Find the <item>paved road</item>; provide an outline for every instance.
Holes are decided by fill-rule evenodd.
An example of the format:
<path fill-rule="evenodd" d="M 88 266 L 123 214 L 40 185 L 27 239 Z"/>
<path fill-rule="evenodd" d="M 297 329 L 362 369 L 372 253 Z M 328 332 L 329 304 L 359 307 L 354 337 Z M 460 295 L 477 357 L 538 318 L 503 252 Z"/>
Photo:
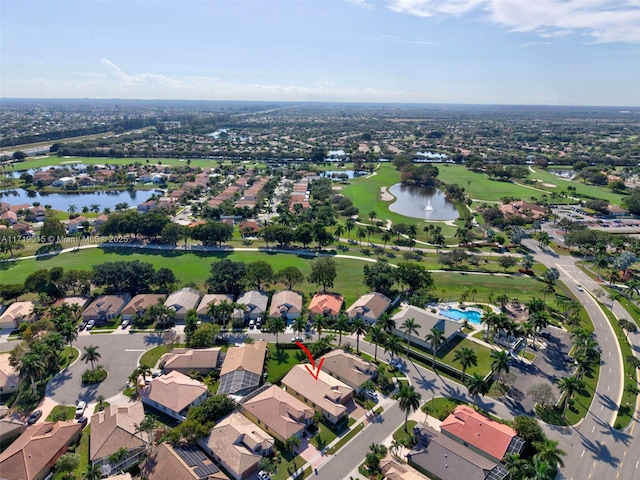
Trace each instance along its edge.
<path fill-rule="evenodd" d="M 72 405 L 80 398 L 88 403 L 94 401 L 99 394 L 109 398 L 123 391 L 128 382 L 128 378 L 136 367 L 139 358 L 144 351 L 161 343 L 161 338 L 154 334 L 101 334 L 97 335 L 80 335 L 73 345 L 84 353 L 84 347 L 91 345 L 97 346 L 101 357 L 95 364 L 102 364 L 109 373 L 108 378 L 97 386 L 81 386 L 81 373 L 92 366 L 79 359 L 73 365 L 56 375 L 47 387 L 47 395 L 56 402 L 62 404 Z"/>

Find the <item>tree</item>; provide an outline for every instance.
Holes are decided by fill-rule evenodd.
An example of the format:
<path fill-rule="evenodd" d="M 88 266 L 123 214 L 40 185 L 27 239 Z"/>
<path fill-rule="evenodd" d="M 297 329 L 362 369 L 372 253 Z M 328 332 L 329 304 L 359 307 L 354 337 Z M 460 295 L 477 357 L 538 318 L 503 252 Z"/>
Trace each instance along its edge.
<path fill-rule="evenodd" d="M 102 476 L 102 467 L 99 463 L 94 464 L 88 463 L 86 471 L 84 477 L 85 480 L 101 480 Z"/>
<path fill-rule="evenodd" d="M 271 265 L 265 261 L 260 260 L 255 262 L 249 263 L 247 266 L 246 280 L 258 290 L 262 290 L 262 286 L 266 286 L 273 280 L 274 274 Z"/>
<path fill-rule="evenodd" d="M 59 457 L 55 464 L 55 468 L 56 472 L 63 473 L 63 478 L 73 478 L 72 472 L 77 468 L 80 462 L 80 455 L 76 453 L 65 453 Z"/>
<path fill-rule="evenodd" d="M 211 275 L 205 282 L 210 292 L 215 293 L 229 293 L 238 295 L 243 288 L 247 271 L 247 267 L 245 263 L 225 259 L 211 264 Z"/>
<path fill-rule="evenodd" d="M 549 284 L 553 286 L 560 277 L 560 274 L 557 268 L 553 267 L 550 267 L 552 268 L 547 269 L 543 275 L 543 280 Z"/>
<path fill-rule="evenodd" d="M 35 397 L 37 393 L 36 379 L 42 378 L 47 366 L 45 359 L 36 352 L 29 350 L 22 354 L 22 357 L 17 361 L 17 365 L 15 365 L 16 361 L 11 364 L 17 367 L 21 378 L 29 378 L 32 388 L 32 392 Z M 12 358 L 16 353 L 19 355 L 20 344 L 12 350 Z"/>
<path fill-rule="evenodd" d="M 517 263 L 517 259 L 509 255 L 505 255 L 498 258 L 497 263 L 504 269 L 505 273 L 507 269 L 516 265 Z"/>
<path fill-rule="evenodd" d="M 466 369 L 470 366 L 477 366 L 478 361 L 476 352 L 472 348 L 463 346 L 454 353 L 453 361 L 461 364 L 461 379 L 464 380 Z"/>
<path fill-rule="evenodd" d="M 311 266 L 311 273 L 308 278 L 308 282 L 321 286 L 326 293 L 327 288 L 333 288 L 335 277 L 337 276 L 336 265 L 335 261 L 331 258 L 327 257 L 320 257 L 313 262 Z"/>
<path fill-rule="evenodd" d="M 384 312 L 376 321 L 376 325 L 379 325 L 382 330 L 389 333 L 393 331 L 396 327 L 396 321 L 392 318 L 388 312 Z"/>
<path fill-rule="evenodd" d="M 534 385 L 530 387 L 527 393 L 534 401 L 544 407 L 552 401 L 553 401 L 554 396 L 552 387 L 546 383 L 540 383 Z"/>
<path fill-rule="evenodd" d="M 491 366 L 493 374 L 499 377 L 502 372 L 509 373 L 510 367 L 511 359 L 509 355 L 506 351 L 502 350 L 492 350 L 490 355 L 492 359 L 492 363 Z"/>
<path fill-rule="evenodd" d="M 536 419 L 532 417 L 524 415 L 515 416 L 511 425 L 520 437 L 527 442 L 531 443 L 544 440 L 545 436 L 543 431 Z"/>
<path fill-rule="evenodd" d="M 371 340 L 375 347 L 374 354 L 374 361 L 378 362 L 377 361 L 377 351 L 379 345 L 383 345 L 386 339 L 386 335 L 383 329 L 376 323 L 370 328 Z"/>
<path fill-rule="evenodd" d="M 146 414 L 145 417 L 139 424 L 134 424 L 135 433 L 142 433 L 146 434 L 142 437 L 145 443 L 147 450 L 153 446 L 154 440 L 153 433 L 158 426 L 158 422 L 152 417 Z"/>
<path fill-rule="evenodd" d="M 564 463 L 561 457 L 566 455 L 566 453 L 558 447 L 560 441 L 557 441 L 546 439 L 547 440 L 534 442 L 533 446 L 538 452 L 534 455 L 534 459 L 541 460 L 547 462 L 554 468 L 557 466 L 564 467 Z"/>
<path fill-rule="evenodd" d="M 369 325 L 360 317 L 356 317 L 353 321 L 352 326 L 352 330 L 356 337 L 357 352 L 359 353 L 359 339 L 361 335 L 365 335 L 367 333 Z"/>
<path fill-rule="evenodd" d="M 477 373 L 473 373 L 472 376 L 465 381 L 470 394 L 472 395 L 474 400 L 473 403 L 474 408 L 475 408 L 477 401 L 478 396 L 484 396 L 489 390 L 489 386 L 487 382 L 484 377 Z"/>
<path fill-rule="evenodd" d="M 276 335 L 276 346 L 278 349 L 279 341 L 278 343 L 280 333 L 284 333 L 286 329 L 286 324 L 285 320 L 280 317 L 272 317 L 266 320 L 266 327 L 268 331 Z"/>
<path fill-rule="evenodd" d="M 396 278 L 399 284 L 406 286 L 409 291 L 414 291 L 420 289 L 424 289 L 428 290 L 432 288 L 434 284 L 431 275 L 425 267 L 416 263 L 404 262 L 399 264 L 397 269 L 395 270 Z"/>
<path fill-rule="evenodd" d="M 91 362 L 92 370 L 94 370 L 94 362 L 101 358 L 101 354 L 97 350 L 98 346 L 91 345 L 84 348 L 84 352 L 82 355 L 81 360 L 85 361 L 85 363 Z"/>
<path fill-rule="evenodd" d="M 400 328 L 405 334 L 405 337 L 407 341 L 407 348 L 406 352 L 408 356 L 411 343 L 411 334 L 418 334 L 418 330 L 422 327 L 415 320 L 414 318 L 409 318 L 405 320 Z"/>
<path fill-rule="evenodd" d="M 571 376 L 569 377 L 563 377 L 557 381 L 559 389 L 565 396 L 563 404 L 563 412 L 564 412 L 569 401 L 575 393 L 584 387 L 584 382 L 575 376 Z"/>
<path fill-rule="evenodd" d="M 301 445 L 301 439 L 297 435 L 293 435 L 286 440 L 284 445 L 286 450 L 290 453 L 291 456 L 294 456 L 295 450 L 297 448 Z"/>
<path fill-rule="evenodd" d="M 403 383 L 397 395 L 399 402 L 399 407 L 405 414 L 404 431 L 407 432 L 407 428 L 408 416 L 411 411 L 416 411 L 419 407 L 421 398 L 421 394 L 415 391 L 415 387 Z"/>
<path fill-rule="evenodd" d="M 41 237 L 46 238 L 48 242 L 52 242 L 55 244 L 58 242 L 59 238 L 65 236 L 65 228 L 63 224 L 56 218 L 51 216 L 47 216 L 44 221 L 40 233 Z"/>
<path fill-rule="evenodd" d="M 425 340 L 430 344 L 432 352 L 432 368 L 435 372 L 435 358 L 437 353 L 439 349 L 446 341 L 445 335 L 443 331 L 434 326 L 430 331 L 425 337 Z"/>
<path fill-rule="evenodd" d="M 334 328 L 339 331 L 339 336 L 338 345 L 342 344 L 341 340 L 343 332 L 350 332 L 350 325 L 348 316 L 342 312 L 338 314 L 338 315 L 334 323 Z"/>
<path fill-rule="evenodd" d="M 220 331 L 220 327 L 217 325 L 209 323 L 203 323 L 193 332 L 190 343 L 190 347 L 197 348 L 208 348 L 214 345 L 216 336 Z"/>
<path fill-rule="evenodd" d="M 70 320 L 65 320 L 58 328 L 58 330 L 70 347 L 72 347 L 72 343 L 78 336 L 78 331 L 76 327 L 75 322 Z"/>
<path fill-rule="evenodd" d="M 304 276 L 301 270 L 294 266 L 289 266 L 280 270 L 276 275 L 277 280 L 282 283 L 290 290 L 291 290 L 298 284 L 302 283 L 304 280 Z"/>
<path fill-rule="evenodd" d="M 0 253 L 10 252 L 10 257 L 13 257 L 14 252 L 25 247 L 20 241 L 21 237 L 21 233 L 11 228 L 3 228 L 0 232 Z"/>
<path fill-rule="evenodd" d="M 395 282 L 395 269 L 388 263 L 377 262 L 372 264 L 367 264 L 363 267 L 364 279 L 364 283 L 371 291 L 378 292 L 385 294 L 389 294 Z"/>
<path fill-rule="evenodd" d="M 387 339 L 384 345 L 384 351 L 389 353 L 392 358 L 400 353 L 401 347 L 401 341 L 400 337 L 395 334 L 392 334 L 387 337 Z"/>

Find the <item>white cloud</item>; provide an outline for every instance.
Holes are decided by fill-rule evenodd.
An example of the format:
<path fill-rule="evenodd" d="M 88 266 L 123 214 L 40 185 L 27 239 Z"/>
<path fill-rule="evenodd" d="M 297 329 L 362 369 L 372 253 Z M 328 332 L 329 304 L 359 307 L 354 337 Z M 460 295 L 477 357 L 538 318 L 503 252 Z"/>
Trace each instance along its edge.
<path fill-rule="evenodd" d="M 119 67 L 109 60 L 104 58 L 99 62 L 108 67 L 113 75 L 123 84 L 128 85 L 142 85 L 151 82 L 167 86 L 180 87 L 184 86 L 181 82 L 167 77 L 161 74 L 149 73 L 150 72 L 129 74 L 125 72 Z"/>
<path fill-rule="evenodd" d="M 389 0 L 389 8 L 394 11 L 425 17 L 438 15 L 443 16 L 451 15 L 458 16 L 475 13 L 493 22 L 518 32 L 534 32 L 545 38 L 575 33 L 588 36 L 591 41 L 601 43 L 621 42 L 628 43 L 640 43 L 640 0 Z"/>

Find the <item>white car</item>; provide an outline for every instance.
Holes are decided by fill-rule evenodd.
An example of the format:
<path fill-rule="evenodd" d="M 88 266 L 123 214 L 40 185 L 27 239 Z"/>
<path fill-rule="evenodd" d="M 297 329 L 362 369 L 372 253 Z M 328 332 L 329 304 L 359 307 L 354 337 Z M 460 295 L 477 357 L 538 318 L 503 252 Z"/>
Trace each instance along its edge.
<path fill-rule="evenodd" d="M 584 292 L 584 288 L 579 284 L 577 284 L 576 287 L 577 290 L 581 292 Z"/>
<path fill-rule="evenodd" d="M 396 359 L 391 359 L 389 363 L 391 363 L 389 364 L 397 369 L 401 369 L 402 368 L 402 364 L 400 360 Z"/>
<path fill-rule="evenodd" d="M 270 478 L 269 474 L 264 471 L 260 471 L 259 473 L 258 471 L 258 479 L 261 480 L 269 480 Z"/>
<path fill-rule="evenodd" d="M 79 401 L 76 406 L 75 415 L 76 418 L 80 418 L 83 415 L 86 408 L 86 402 L 84 401 Z"/>

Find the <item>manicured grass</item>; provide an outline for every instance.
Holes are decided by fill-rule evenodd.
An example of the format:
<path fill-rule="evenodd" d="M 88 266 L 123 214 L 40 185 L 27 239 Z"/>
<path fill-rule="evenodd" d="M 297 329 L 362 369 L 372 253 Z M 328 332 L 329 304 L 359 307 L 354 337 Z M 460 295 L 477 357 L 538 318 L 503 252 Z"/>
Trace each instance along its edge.
<path fill-rule="evenodd" d="M 162 355 L 170 351 L 170 345 L 160 345 L 145 352 L 140 359 L 140 365 L 146 365 L 152 368 L 154 368 Z"/>
<path fill-rule="evenodd" d="M 293 457 L 287 452 L 281 452 L 281 462 L 277 466 L 277 472 L 271 475 L 272 480 L 285 480 L 290 477 L 293 472 L 297 469 L 301 468 L 306 462 L 299 454 Z"/>
<path fill-rule="evenodd" d="M 79 442 L 75 449 L 75 453 L 79 454 L 80 458 L 78 466 L 74 472 L 75 476 L 74 478 L 85 478 L 82 476 L 86 473 L 89 463 L 89 442 L 91 425 L 88 425 L 83 431 Z M 55 480 L 61 480 L 65 478 L 62 473 L 56 473 L 53 478 Z"/>
<path fill-rule="evenodd" d="M 338 440 L 327 452 L 329 454 L 334 454 L 354 437 L 361 431 L 365 428 L 363 423 L 359 423 L 359 424 Z"/>
<path fill-rule="evenodd" d="M 73 420 L 75 416 L 75 407 L 73 406 L 56 405 L 47 417 L 46 421 L 52 422 Z"/>
<path fill-rule="evenodd" d="M 330 444 L 333 440 L 337 438 L 337 434 L 332 430 L 332 426 L 327 423 L 323 420 L 318 424 L 319 430 L 311 437 L 310 442 L 317 447 L 325 447 Z M 319 435 L 321 440 L 320 444 L 319 446 L 315 438 Z"/>
<path fill-rule="evenodd" d="M 477 366 L 473 366 L 468 367 L 465 373 L 470 375 L 474 373 L 477 373 L 484 376 L 490 372 L 492 360 L 490 356 L 491 349 L 478 344 L 468 339 L 465 339 L 460 336 L 456 336 L 450 343 L 437 357 L 440 361 L 461 371 L 462 369 L 461 364 L 453 359 L 457 350 L 464 346 L 473 349 L 476 353 L 478 362 Z"/>
<path fill-rule="evenodd" d="M 79 357 L 79 352 L 76 348 L 72 348 L 67 345 L 62 351 L 60 355 L 61 362 L 60 366 L 61 370 L 68 367 L 70 365 Z"/>
<path fill-rule="evenodd" d="M 269 344 L 268 349 L 269 347 L 270 358 L 267 364 L 267 372 L 266 383 L 270 383 L 277 384 L 291 369 L 294 365 L 308 361 L 306 354 L 301 349 L 276 349 L 276 344 Z"/>
<path fill-rule="evenodd" d="M 529 177 L 533 179 L 539 179 L 546 183 L 554 184 L 558 187 L 552 190 L 559 192 L 565 190 L 566 192 L 568 186 L 576 187 L 576 193 L 571 192 L 571 195 L 579 197 L 583 194 L 595 198 L 607 200 L 611 203 L 618 205 L 620 205 L 624 195 L 614 193 L 605 187 L 600 187 L 592 185 L 586 185 L 577 181 L 568 180 L 539 169 L 534 168 L 534 172 Z"/>
<path fill-rule="evenodd" d="M 405 432 L 405 428 L 404 424 L 397 429 L 393 434 L 393 438 L 399 441 L 403 444 L 411 444 L 413 441 L 413 435 L 412 433 L 414 426 L 418 423 L 414 420 L 409 420 L 407 423 L 407 427 Z"/>

